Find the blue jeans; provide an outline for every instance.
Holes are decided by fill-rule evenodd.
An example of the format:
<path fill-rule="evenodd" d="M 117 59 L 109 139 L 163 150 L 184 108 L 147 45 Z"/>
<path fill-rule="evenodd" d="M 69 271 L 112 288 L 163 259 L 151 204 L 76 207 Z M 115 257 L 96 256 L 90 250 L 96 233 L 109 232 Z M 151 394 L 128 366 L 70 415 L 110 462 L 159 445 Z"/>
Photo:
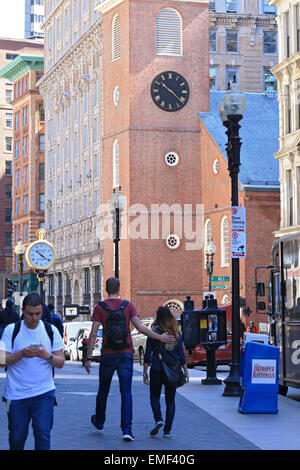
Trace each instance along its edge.
<path fill-rule="evenodd" d="M 8 413 L 8 418 L 9 440 L 10 450 L 23 450 L 28 433 L 30 422 L 32 418 L 32 424 L 35 441 L 35 450 L 50 450 L 50 434 L 53 424 L 53 414 L 55 393 L 54 389 L 41 395 L 24 399 L 16 400 L 11 400 Z"/>
<path fill-rule="evenodd" d="M 133 370 L 133 355 L 129 353 L 117 353 L 115 354 L 105 354 L 101 356 L 99 370 L 99 388 L 96 400 L 96 421 L 98 425 L 103 425 L 105 421 L 107 400 L 113 375 L 115 371 L 117 371 L 121 396 L 121 428 L 123 432 L 125 430 L 130 431 L 132 426 L 132 397 L 131 390 Z"/>
<path fill-rule="evenodd" d="M 159 421 L 163 421 L 162 416 L 160 402 L 160 398 L 162 386 L 163 384 L 165 388 L 166 415 L 166 418 L 164 427 L 164 431 L 170 431 L 171 429 L 175 414 L 175 400 L 176 388 L 169 385 L 167 379 L 163 370 L 157 370 L 150 367 L 150 401 L 152 409 L 155 422 Z"/>

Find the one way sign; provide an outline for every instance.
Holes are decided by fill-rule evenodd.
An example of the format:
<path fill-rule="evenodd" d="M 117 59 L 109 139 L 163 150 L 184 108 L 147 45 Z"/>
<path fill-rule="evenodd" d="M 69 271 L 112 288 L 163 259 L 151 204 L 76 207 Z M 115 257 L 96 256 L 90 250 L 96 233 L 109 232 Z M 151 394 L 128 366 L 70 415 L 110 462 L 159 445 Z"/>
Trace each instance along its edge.
<path fill-rule="evenodd" d="M 233 206 L 231 210 L 231 258 L 246 258 L 246 208 L 238 206 Z"/>

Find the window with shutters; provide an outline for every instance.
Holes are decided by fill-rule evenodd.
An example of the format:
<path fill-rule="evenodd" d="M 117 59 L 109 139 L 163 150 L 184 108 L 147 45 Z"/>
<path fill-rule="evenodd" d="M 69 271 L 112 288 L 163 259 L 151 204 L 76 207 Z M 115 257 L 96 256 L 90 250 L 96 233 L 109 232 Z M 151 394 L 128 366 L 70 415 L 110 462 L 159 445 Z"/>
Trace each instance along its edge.
<path fill-rule="evenodd" d="M 119 145 L 118 140 L 115 140 L 113 146 L 113 187 L 119 187 Z"/>
<path fill-rule="evenodd" d="M 229 265 L 229 225 L 228 218 L 224 217 L 221 224 L 221 266 L 225 266 Z"/>
<path fill-rule="evenodd" d="M 117 13 L 113 18 L 112 27 L 112 61 L 118 60 L 120 57 L 120 18 Z"/>
<path fill-rule="evenodd" d="M 165 8 L 158 13 L 156 21 L 156 51 L 157 55 L 161 55 L 182 56 L 182 19 L 178 12 L 171 8 Z"/>

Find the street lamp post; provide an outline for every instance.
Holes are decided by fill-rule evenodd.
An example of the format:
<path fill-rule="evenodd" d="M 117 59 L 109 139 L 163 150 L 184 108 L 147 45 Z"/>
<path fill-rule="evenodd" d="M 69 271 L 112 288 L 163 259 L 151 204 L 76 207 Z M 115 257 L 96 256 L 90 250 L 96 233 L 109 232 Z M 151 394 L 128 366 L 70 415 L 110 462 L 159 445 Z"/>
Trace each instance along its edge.
<path fill-rule="evenodd" d="M 227 129 L 226 133 L 228 137 L 228 141 L 226 146 L 226 150 L 228 157 L 228 168 L 231 180 L 231 195 L 232 207 L 238 206 L 238 177 L 240 162 L 240 156 L 241 140 L 239 136 L 239 131 L 240 127 L 239 122 L 243 117 L 243 114 L 246 108 L 246 97 L 238 89 L 235 76 L 230 90 L 226 92 L 222 101 L 219 105 L 219 113 L 224 125 Z M 230 371 L 229 376 L 223 381 L 226 385 L 223 394 L 225 396 L 240 396 L 241 390 L 239 373 L 240 359 L 240 289 L 239 258 L 232 258 L 232 361 L 230 365 Z"/>
<path fill-rule="evenodd" d="M 19 288 L 20 302 L 21 300 L 22 292 L 23 272 L 23 257 L 25 253 L 26 249 L 20 239 L 15 247 L 15 253 L 17 256 L 18 267 L 19 279 Z"/>
<path fill-rule="evenodd" d="M 216 252 L 216 247 L 213 241 L 214 240 L 209 240 L 207 244 L 205 249 L 206 261 L 206 271 L 208 276 L 209 282 L 208 289 L 210 293 L 211 291 L 211 279 L 213 272 L 213 259 Z"/>
<path fill-rule="evenodd" d="M 113 240 L 115 248 L 115 252 L 114 256 L 115 262 L 115 277 L 119 279 L 119 246 L 121 231 L 121 218 L 122 212 L 125 207 L 125 197 L 122 192 L 120 185 L 117 193 L 114 187 L 113 193 L 109 201 L 109 207 L 113 217 Z"/>

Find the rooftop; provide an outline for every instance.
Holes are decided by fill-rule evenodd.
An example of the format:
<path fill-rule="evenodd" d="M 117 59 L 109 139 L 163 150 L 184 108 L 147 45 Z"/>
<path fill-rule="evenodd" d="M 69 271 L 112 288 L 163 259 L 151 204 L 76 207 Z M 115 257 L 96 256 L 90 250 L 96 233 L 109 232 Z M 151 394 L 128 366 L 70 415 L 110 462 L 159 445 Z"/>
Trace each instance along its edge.
<path fill-rule="evenodd" d="M 243 118 L 240 122 L 240 135 L 242 144 L 241 149 L 241 163 L 239 177 L 240 182 L 245 186 L 254 187 L 258 188 L 262 186 L 275 187 L 280 187 L 279 180 L 279 164 L 273 155 L 278 151 L 279 125 L 279 110 L 277 98 L 277 94 L 267 96 L 265 93 L 245 93 L 247 100 L 247 107 Z M 210 91 L 210 113 L 199 113 L 200 118 L 205 125 L 210 134 L 227 160 L 226 147 L 227 140 L 226 129 L 223 125 L 219 115 L 218 107 L 220 102 L 223 98 L 225 92 L 217 91 Z"/>
<path fill-rule="evenodd" d="M 16 81 L 18 79 L 25 74 L 28 70 L 38 70 L 40 71 L 44 69 L 44 56 L 35 56 L 29 55 L 31 56 L 18 55 L 17 57 L 0 70 L 0 78 L 5 78 L 12 82 Z"/>

